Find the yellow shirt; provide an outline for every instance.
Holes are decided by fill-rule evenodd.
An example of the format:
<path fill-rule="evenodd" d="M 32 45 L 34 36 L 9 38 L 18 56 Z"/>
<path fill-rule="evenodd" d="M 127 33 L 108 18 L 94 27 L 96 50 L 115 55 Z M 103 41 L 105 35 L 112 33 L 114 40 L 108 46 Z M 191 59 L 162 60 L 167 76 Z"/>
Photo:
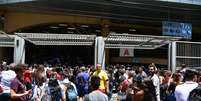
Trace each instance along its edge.
<path fill-rule="evenodd" d="M 100 77 L 100 84 L 99 89 L 106 89 L 106 85 L 107 87 L 106 83 L 108 79 L 107 73 L 105 71 L 101 70 L 99 73 L 96 71 L 92 74 Z"/>

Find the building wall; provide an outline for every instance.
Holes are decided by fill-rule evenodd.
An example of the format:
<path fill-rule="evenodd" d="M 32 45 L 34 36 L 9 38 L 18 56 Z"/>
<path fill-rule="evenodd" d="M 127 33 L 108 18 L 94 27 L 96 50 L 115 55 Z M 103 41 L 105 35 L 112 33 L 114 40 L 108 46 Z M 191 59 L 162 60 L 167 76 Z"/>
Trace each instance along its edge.
<path fill-rule="evenodd" d="M 101 32 L 103 36 L 107 36 L 109 31 L 110 31 L 109 28 L 110 26 L 114 27 L 125 28 L 123 27 L 135 28 L 141 30 L 142 33 L 148 33 L 153 32 L 160 33 L 162 28 L 153 26 L 148 26 L 136 24 L 130 24 L 124 23 L 118 22 L 120 23 L 114 23 L 108 19 L 95 17 L 77 16 L 62 15 L 50 14 L 29 13 L 6 11 L 8 12 L 2 12 L 2 16 L 3 14 L 5 16 L 4 23 L 4 31 L 8 33 L 12 33 L 21 29 L 27 28 L 29 27 L 36 26 L 41 24 L 56 23 L 66 23 L 91 24 L 98 24 L 102 26 L 102 32 Z M 1 14 L 1 10 L 0 13 Z"/>
<path fill-rule="evenodd" d="M 75 23 L 82 24 L 97 24 L 101 25 L 102 28 L 101 31 L 102 36 L 106 37 L 109 34 L 110 30 L 109 28 L 110 26 L 123 28 L 126 27 L 133 27 L 141 30 L 147 32 L 151 31 L 155 31 L 160 32 L 161 29 L 159 28 L 154 27 L 150 26 L 148 27 L 141 25 L 134 25 L 123 23 L 113 23 L 109 20 L 107 19 L 91 17 L 77 16 L 56 15 L 46 14 L 30 13 L 16 12 L 8 12 L 4 13 L 5 18 L 4 21 L 4 31 L 8 33 L 12 34 L 16 31 L 20 31 L 20 29 L 28 28 L 34 26 L 51 23 L 72 23 L 77 24 Z M 105 49 L 106 53 L 106 64 L 109 64 L 109 49 Z M 0 50 L 0 59 L 4 57 L 3 54 L 6 52 L 1 49 Z"/>
<path fill-rule="evenodd" d="M 36 26 L 41 24 L 56 23 L 69 23 L 88 24 L 97 24 L 101 25 L 102 29 L 101 32 L 102 36 L 107 36 L 110 31 L 109 27 L 107 26 L 126 27 L 133 27 L 140 30 L 144 33 L 149 33 L 153 34 L 154 32 L 159 33 L 161 33 L 161 27 L 150 26 L 140 25 L 135 25 L 123 23 L 112 23 L 110 20 L 106 19 L 93 17 L 79 16 L 72 16 L 62 15 L 44 14 L 32 13 L 14 12 L 8 12 L 0 11 L 0 15 L 4 15 L 4 31 L 8 33 L 12 34 L 16 31 L 18 31 L 21 29 L 27 28 L 29 27 Z M 196 33 L 196 34 L 201 32 L 201 29 L 198 27 L 194 27 L 193 25 L 193 34 Z M 109 51 L 110 50 L 106 49 L 106 64 L 110 63 L 109 62 Z M 3 49 L 0 49 L 0 60 L 2 60 L 4 56 L 2 55 L 6 53 L 5 52 Z M 150 61 L 153 59 L 142 59 L 142 61 Z M 164 60 L 160 62 L 162 63 L 160 64 L 166 64 L 168 63 Z M 118 59 L 113 61 L 118 61 Z M 154 60 L 157 61 L 159 60 Z"/>
<path fill-rule="evenodd" d="M 13 12 L 9 12 L 5 14 L 5 18 L 4 27 L 5 32 L 10 33 L 11 33 L 18 30 L 29 27 L 34 26 L 41 25 L 39 24 L 54 23 L 65 23 L 63 22 L 72 23 L 76 23 L 93 24 L 99 24 L 101 21 L 101 19 L 95 18 L 86 17 L 72 16 L 56 15 L 39 14 L 31 13 L 23 13 Z"/>

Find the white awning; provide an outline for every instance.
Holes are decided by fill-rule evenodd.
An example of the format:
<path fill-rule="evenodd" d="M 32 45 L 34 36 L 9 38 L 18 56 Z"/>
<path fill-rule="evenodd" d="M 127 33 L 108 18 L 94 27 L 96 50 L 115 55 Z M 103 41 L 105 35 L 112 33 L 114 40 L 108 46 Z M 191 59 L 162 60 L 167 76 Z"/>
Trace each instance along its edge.
<path fill-rule="evenodd" d="M 176 41 L 181 39 L 181 37 L 162 36 L 143 35 L 129 34 L 123 33 L 121 34 L 112 32 L 107 36 L 109 37 L 105 38 L 105 48 L 125 48 L 142 49 L 155 49 L 165 45 L 172 41 Z"/>
<path fill-rule="evenodd" d="M 38 33 L 17 33 L 15 34 L 34 44 L 35 45 L 93 45 L 93 44 L 95 40 L 96 35 L 88 35 L 72 34 L 54 34 Z"/>
<path fill-rule="evenodd" d="M 14 47 L 14 37 L 15 39 L 14 35 L 2 35 L 4 34 L 0 35 L 0 47 Z"/>

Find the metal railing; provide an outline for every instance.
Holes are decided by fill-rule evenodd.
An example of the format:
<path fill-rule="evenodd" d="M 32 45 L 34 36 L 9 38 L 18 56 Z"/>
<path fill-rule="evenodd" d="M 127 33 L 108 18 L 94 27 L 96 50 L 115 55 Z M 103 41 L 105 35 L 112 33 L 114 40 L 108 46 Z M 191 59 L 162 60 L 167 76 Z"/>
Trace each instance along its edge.
<path fill-rule="evenodd" d="M 181 64 L 185 64 L 188 66 L 186 67 L 195 68 L 200 68 L 201 66 L 201 42 L 191 42 L 181 41 L 177 41 L 176 44 L 176 66 L 179 67 L 180 67 Z"/>

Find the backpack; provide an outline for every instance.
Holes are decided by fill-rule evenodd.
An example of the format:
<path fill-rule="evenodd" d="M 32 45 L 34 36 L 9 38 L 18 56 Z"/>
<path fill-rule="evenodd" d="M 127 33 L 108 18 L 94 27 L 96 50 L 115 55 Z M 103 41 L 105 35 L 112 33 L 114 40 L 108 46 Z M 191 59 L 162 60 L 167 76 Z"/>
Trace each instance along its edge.
<path fill-rule="evenodd" d="M 190 92 L 189 96 L 188 101 L 201 101 L 201 85 L 197 85 L 199 86 L 197 87 L 193 90 Z"/>
<path fill-rule="evenodd" d="M 66 86 L 67 88 L 66 93 L 66 97 L 68 100 L 69 101 L 77 101 L 77 97 L 78 95 L 76 91 L 71 82 L 69 82 Z"/>
<path fill-rule="evenodd" d="M 42 97 L 40 101 L 52 101 L 51 96 L 49 92 L 49 88 L 47 83 L 46 82 L 43 90 L 43 92 L 42 90 L 43 94 Z"/>
<path fill-rule="evenodd" d="M 83 76 L 79 76 L 78 78 L 79 82 L 79 85 L 84 86 L 86 84 Z"/>
<path fill-rule="evenodd" d="M 50 79 L 48 83 L 49 92 L 51 96 L 52 101 L 60 101 L 62 94 L 61 93 L 61 89 L 57 80 L 58 79 Z"/>

